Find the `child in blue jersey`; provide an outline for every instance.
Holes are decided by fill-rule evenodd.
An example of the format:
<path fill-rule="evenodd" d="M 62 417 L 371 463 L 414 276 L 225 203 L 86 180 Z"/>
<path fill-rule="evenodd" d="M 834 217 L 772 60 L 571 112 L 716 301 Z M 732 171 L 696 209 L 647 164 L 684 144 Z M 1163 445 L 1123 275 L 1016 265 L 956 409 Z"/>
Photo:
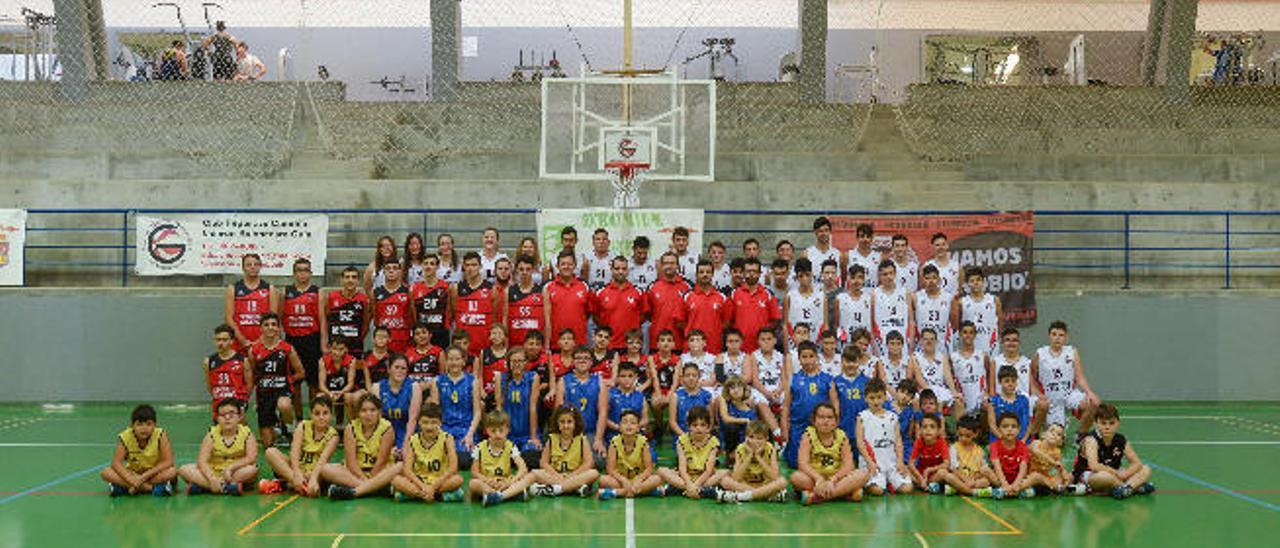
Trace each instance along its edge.
<path fill-rule="evenodd" d="M 839 410 L 838 426 L 850 440 L 856 439 L 856 425 L 858 414 L 867 408 L 865 400 L 865 386 L 870 379 L 862 373 L 859 367 L 863 357 L 863 351 L 857 346 L 852 344 L 844 348 L 841 357 L 841 374 L 833 379 L 833 385 Z M 858 463 L 859 453 L 855 450 L 853 456 L 856 465 Z"/>
<path fill-rule="evenodd" d="M 900 433 L 903 443 L 904 464 L 910 456 L 918 427 L 918 422 L 921 414 L 916 401 L 917 386 L 914 379 L 904 378 L 897 384 L 895 396 L 889 404 L 892 410 L 898 414 Z"/>
<path fill-rule="evenodd" d="M 507 413 L 510 419 L 510 439 L 521 452 L 526 462 L 535 463 L 540 461 L 541 442 L 538 436 L 537 396 L 540 392 L 540 380 L 537 373 L 527 369 L 528 361 L 524 348 L 515 348 L 506 357 L 507 371 L 500 373 L 496 385 L 496 401 L 501 402 L 501 409 Z"/>
<path fill-rule="evenodd" d="M 750 423 L 758 418 L 758 412 L 750 397 L 752 393 L 743 378 L 737 375 L 729 375 L 723 385 L 722 397 L 718 400 L 720 417 L 720 437 L 724 452 L 731 460 L 738 446 L 745 440 L 747 427 Z"/>
<path fill-rule="evenodd" d="M 388 377 L 374 384 L 372 391 L 382 402 L 382 416 L 391 423 L 395 436 L 394 459 L 400 460 L 405 440 L 414 433 L 417 415 L 421 408 L 421 393 L 412 380 L 408 378 L 408 360 L 403 354 L 392 353 L 388 361 Z"/>
<path fill-rule="evenodd" d="M 606 431 L 604 441 L 606 445 L 618 434 L 621 414 L 628 409 L 637 411 L 641 417 L 641 426 L 642 432 L 648 428 L 649 419 L 645 395 L 638 386 L 640 368 L 635 363 L 627 361 L 620 364 L 617 369 L 617 375 L 614 386 L 608 389 L 608 397 L 602 401 L 604 409 Z"/>
<path fill-rule="evenodd" d="M 674 450 L 680 436 L 686 435 L 688 428 L 687 416 L 690 410 L 696 407 L 709 407 L 713 398 L 712 393 L 702 386 L 702 375 L 700 366 L 695 363 L 684 363 L 681 372 L 681 385 L 673 393 L 669 400 L 668 422 L 673 435 L 672 446 Z"/>
<path fill-rule="evenodd" d="M 593 439 L 593 449 L 600 458 L 607 452 L 604 444 L 605 410 L 601 402 L 607 398 L 606 386 L 598 375 L 591 372 L 594 363 L 591 349 L 581 345 L 572 352 L 573 372 L 564 376 L 557 385 L 557 407 L 569 405 L 577 408 L 583 417 L 586 435 Z"/>
<path fill-rule="evenodd" d="M 818 356 L 818 346 L 809 340 L 799 343 L 797 353 L 800 369 L 789 378 L 782 410 L 782 422 L 783 434 L 787 441 L 784 456 L 789 466 L 796 469 L 801 438 L 816 407 L 820 404 L 836 405 L 836 396 L 832 377 L 820 371 Z"/>
<path fill-rule="evenodd" d="M 996 395 L 991 396 L 985 406 L 985 413 L 987 417 L 990 443 L 994 443 L 999 439 L 997 435 L 999 431 L 997 419 L 1006 412 L 1011 413 L 1017 418 L 1019 427 L 1017 440 L 1028 444 L 1030 433 L 1029 426 L 1032 412 L 1030 400 L 1026 395 L 1019 393 L 1017 389 L 1018 375 L 1015 367 L 1006 365 L 1001 367 L 997 373 L 1000 389 Z"/>
<path fill-rule="evenodd" d="M 437 377 L 432 385 L 432 394 L 430 400 L 441 406 L 443 419 L 443 430 L 453 436 L 460 468 L 469 468 L 471 451 L 476 445 L 475 439 L 483 408 L 483 392 L 476 386 L 475 377 L 464 370 L 467 359 L 466 347 L 452 346 L 445 351 L 445 373 Z"/>

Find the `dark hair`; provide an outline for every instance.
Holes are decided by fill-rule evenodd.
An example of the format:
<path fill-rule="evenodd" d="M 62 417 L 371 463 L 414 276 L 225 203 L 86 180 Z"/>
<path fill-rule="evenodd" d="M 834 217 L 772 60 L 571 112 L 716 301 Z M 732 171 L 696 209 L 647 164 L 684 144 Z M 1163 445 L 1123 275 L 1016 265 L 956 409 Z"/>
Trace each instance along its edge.
<path fill-rule="evenodd" d="M 423 236 L 416 232 L 414 232 L 405 237 L 403 260 L 406 270 L 413 264 L 414 260 L 420 261 L 424 260 L 427 253 Z M 419 251 L 416 257 L 412 256 L 410 250 L 410 242 L 416 238 L 419 243 Z"/>
<path fill-rule="evenodd" d="M 475 251 L 467 251 L 463 256 L 463 263 L 474 260 L 478 262 L 482 262 L 479 253 Z"/>
<path fill-rule="evenodd" d="M 1048 330 L 1050 331 L 1058 329 L 1068 333 L 1068 328 L 1066 323 L 1060 320 L 1054 320 L 1049 326 Z"/>
<path fill-rule="evenodd" d="M 707 340 L 706 334 L 702 330 L 698 329 L 692 329 L 686 337 L 686 341 L 690 340 L 695 337 L 695 336 L 704 340 Z"/>
<path fill-rule="evenodd" d="M 638 236 L 633 240 L 632 247 L 634 248 L 643 249 L 647 249 L 651 247 L 650 240 L 645 236 Z"/>
<path fill-rule="evenodd" d="M 790 263 L 785 259 L 781 258 L 777 258 L 770 263 L 771 268 L 779 268 L 790 269 Z"/>
<path fill-rule="evenodd" d="M 941 274 L 935 264 L 929 263 L 931 264 L 927 264 L 922 268 L 921 273 L 922 276 L 931 274 L 936 275 Z"/>
<path fill-rule="evenodd" d="M 322 406 L 332 410 L 333 408 L 333 400 L 328 394 L 320 394 L 311 401 L 310 409 L 314 410 L 318 406 Z"/>
<path fill-rule="evenodd" d="M 863 354 L 861 350 L 856 345 L 850 344 L 843 349 L 841 356 L 842 360 L 853 362 L 860 360 Z"/>
<path fill-rule="evenodd" d="M 423 418 L 430 418 L 438 420 L 442 420 L 442 410 L 439 404 L 434 402 L 426 402 L 422 404 L 419 420 Z"/>
<path fill-rule="evenodd" d="M 708 248 L 718 247 L 722 250 L 727 250 L 726 246 L 721 241 L 717 240 L 708 244 Z"/>
<path fill-rule="evenodd" d="M 657 336 L 658 340 L 665 336 L 670 337 L 674 339 L 675 335 L 674 331 L 670 329 L 663 329 L 658 332 Z"/>
<path fill-rule="evenodd" d="M 976 416 L 970 415 L 964 415 L 959 418 L 957 422 L 957 428 L 971 431 L 977 433 L 981 431 L 981 424 Z"/>
<path fill-rule="evenodd" d="M 849 341 L 853 342 L 861 338 L 865 338 L 869 341 L 871 340 L 871 336 L 869 331 L 865 328 L 859 327 L 852 332 L 849 337 Z"/>
<path fill-rule="evenodd" d="M 828 266 L 834 268 L 832 269 L 838 272 L 838 262 L 833 259 L 827 259 L 822 262 L 820 267 L 820 271 L 825 270 Z"/>
<path fill-rule="evenodd" d="M 157 419 L 157 415 L 154 407 L 148 404 L 142 404 L 135 407 L 132 412 L 130 421 L 131 423 L 144 422 L 155 422 Z"/>
<path fill-rule="evenodd" d="M 932 243 L 940 239 L 945 240 L 949 240 L 946 234 L 942 232 L 938 232 L 931 235 L 930 242 Z"/>
<path fill-rule="evenodd" d="M 1095 416 L 1095 420 L 1119 420 L 1120 416 L 1117 408 L 1113 405 L 1109 403 L 1101 403 L 1097 408 Z"/>
<path fill-rule="evenodd" d="M 361 271 L 356 267 L 352 265 L 349 265 L 342 270 L 341 275 L 344 275 L 349 272 L 353 272 L 359 276 Z"/>
<path fill-rule="evenodd" d="M 235 335 L 234 330 L 230 325 L 223 323 L 225 324 L 220 324 L 214 328 L 213 332 L 215 336 L 222 333 L 226 333 L 232 337 L 232 339 L 235 339 Z"/>
<path fill-rule="evenodd" d="M 729 262 L 729 266 L 731 270 L 741 270 L 745 268 L 746 262 L 744 258 L 739 257 L 735 257 Z"/>
<path fill-rule="evenodd" d="M 273 312 L 266 312 L 261 315 L 259 323 L 262 324 L 269 320 L 273 320 L 280 324 L 280 319 L 279 315 Z"/>
<path fill-rule="evenodd" d="M 531 266 L 537 266 L 536 258 L 528 255 L 519 255 L 516 259 L 516 265 L 527 264 Z"/>
<path fill-rule="evenodd" d="M 595 331 L 597 333 L 606 333 L 612 335 L 612 328 L 605 324 L 601 324 L 596 326 Z"/>
<path fill-rule="evenodd" d="M 895 329 L 890 331 L 886 336 L 886 343 L 896 340 L 901 342 L 905 340 L 903 336 L 899 331 Z"/>
<path fill-rule="evenodd" d="M 215 410 L 219 411 L 226 407 L 230 406 L 235 408 L 238 411 L 243 409 L 243 403 L 238 399 L 231 397 L 227 398 L 224 398 L 218 401 Z"/>
<path fill-rule="evenodd" d="M 687 362 L 683 364 L 681 369 L 682 375 L 686 372 L 691 368 L 696 371 L 701 375 L 701 370 L 698 364 L 691 362 Z"/>
<path fill-rule="evenodd" d="M 828 329 L 821 332 L 819 336 L 819 340 L 824 340 L 829 338 L 838 339 L 838 336 L 836 331 L 832 329 Z"/>
<path fill-rule="evenodd" d="M 633 374 L 639 374 L 639 370 L 638 366 L 634 363 L 629 361 L 625 361 L 620 363 L 619 368 L 618 366 L 619 375 L 624 372 L 629 372 Z"/>
<path fill-rule="evenodd" d="M 624 333 L 624 341 L 636 340 L 643 341 L 643 332 L 638 328 L 634 328 L 629 330 Z"/>
<path fill-rule="evenodd" d="M 996 422 L 998 426 L 1006 420 L 1012 420 L 1020 424 L 1020 420 L 1015 412 L 1007 410 L 999 414 Z"/>
<path fill-rule="evenodd" d="M 778 241 L 775 245 L 775 252 L 781 249 L 783 245 L 790 246 L 794 249 L 794 244 L 786 239 Z"/>
<path fill-rule="evenodd" d="M 389 235 L 383 235 L 378 238 L 374 251 L 375 255 L 373 261 L 375 272 L 379 270 L 389 262 L 399 262 L 395 240 Z M 384 241 L 390 243 L 391 247 L 391 256 L 386 259 L 383 258 L 380 250 Z"/>
<path fill-rule="evenodd" d="M 964 268 L 964 278 L 967 282 L 969 278 L 976 276 L 980 278 L 984 276 L 983 272 L 981 268 L 976 266 L 969 266 Z"/>
<path fill-rule="evenodd" d="M 743 262 L 743 268 L 749 265 L 753 265 L 760 266 L 762 265 L 761 261 L 756 257 L 749 257 L 742 260 Z"/>
<path fill-rule="evenodd" d="M 545 335 L 539 330 L 532 330 L 525 333 L 525 340 L 535 339 L 540 342 L 545 344 Z"/>
<path fill-rule="evenodd" d="M 385 326 L 379 325 L 374 327 L 373 334 L 375 335 L 380 332 L 384 332 L 390 335 L 390 329 Z M 465 330 L 461 332 L 466 333 Z M 455 337 L 457 334 L 455 331 Z"/>
<path fill-rule="evenodd" d="M 943 425 L 943 422 L 940 416 L 936 414 L 931 413 L 927 414 L 923 414 L 920 418 L 920 422 L 922 426 L 925 421 L 933 421 L 940 429 Z"/>
<path fill-rule="evenodd" d="M 576 265 L 577 258 L 574 252 L 566 249 L 559 252 L 556 257 L 556 261 L 557 263 L 562 259 L 567 257 L 573 259 Z"/>
<path fill-rule="evenodd" d="M 803 329 L 812 331 L 812 327 L 810 323 L 806 322 L 796 322 L 792 327 L 793 331 Z"/>
<path fill-rule="evenodd" d="M 1011 335 L 1021 335 L 1018 329 L 1012 326 L 1008 326 L 1001 330 L 1000 338 L 1002 339 L 1006 336 Z"/>
<path fill-rule="evenodd" d="M 823 227 L 831 228 L 832 224 L 828 217 L 824 216 L 818 216 L 813 222 L 812 229 L 815 231 Z"/>
<path fill-rule="evenodd" d="M 714 268 L 714 266 L 709 259 L 705 258 L 699 258 L 696 263 L 695 270 L 701 268 L 705 266 L 709 268 Z"/>
<path fill-rule="evenodd" d="M 579 355 L 586 355 L 593 359 L 593 354 L 592 350 L 588 347 L 584 345 L 580 345 L 575 347 L 572 351 L 571 356 L 576 359 Z"/>
<path fill-rule="evenodd" d="M 226 27 L 225 21 L 220 20 L 215 22 L 215 28 L 218 32 L 225 31 Z"/>
<path fill-rule="evenodd" d="M 494 409 L 487 412 L 483 418 L 483 426 L 485 429 L 494 428 L 499 428 L 505 426 L 509 426 L 510 422 L 510 416 L 504 411 L 500 409 Z"/>
<path fill-rule="evenodd" d="M 449 264 L 451 269 L 457 267 L 459 263 L 458 254 L 455 246 L 451 246 L 451 248 L 448 259 L 449 259 Z M 453 243 L 455 238 L 449 233 L 440 233 L 437 237 L 436 243 L 438 248 L 441 242 L 444 238 L 448 238 Z"/>
<path fill-rule="evenodd" d="M 959 330 L 963 330 L 966 327 L 976 328 L 976 325 L 970 320 L 963 320 L 959 326 Z"/>
<path fill-rule="evenodd" d="M 796 350 L 798 356 L 805 351 L 811 351 L 815 353 L 815 355 L 819 353 L 819 348 L 816 344 L 809 340 L 805 340 L 798 344 Z"/>
<path fill-rule="evenodd" d="M 641 414 L 638 410 L 630 408 L 622 411 L 619 418 L 619 424 L 621 420 L 628 416 L 634 416 L 638 422 L 642 419 Z"/>
<path fill-rule="evenodd" d="M 753 238 L 748 238 L 742 242 L 742 248 L 745 250 L 746 247 L 751 244 L 755 244 L 757 247 L 761 244 L 756 238 L 752 237 Z"/>
<path fill-rule="evenodd" d="M 797 275 L 803 273 L 812 273 L 812 261 L 806 257 L 803 257 L 796 260 L 794 266 L 794 270 Z"/>
<path fill-rule="evenodd" d="M 609 233 L 607 229 L 600 227 L 598 227 L 593 231 L 593 235 L 603 234 L 607 236 L 609 235 Z"/>
<path fill-rule="evenodd" d="M 584 422 L 580 412 L 576 407 L 570 406 L 561 406 L 554 411 L 551 417 L 549 428 L 556 428 L 550 432 L 558 432 L 558 424 L 561 417 L 565 415 L 571 416 L 574 421 L 574 430 L 573 434 L 575 437 L 582 434 L 584 429 Z M 628 410 L 624 410 L 624 414 Z"/>
<path fill-rule="evenodd" d="M 831 410 L 833 414 L 838 415 L 834 406 L 826 401 L 817 404 L 812 411 L 809 420 L 810 424 L 815 424 L 817 415 L 820 410 L 825 408 Z"/>
<path fill-rule="evenodd" d="M 849 267 L 848 271 L 851 278 L 856 276 L 860 274 L 866 277 L 866 270 L 864 266 L 860 264 L 855 264 Z"/>
<path fill-rule="evenodd" d="M 1019 376 L 1016 370 L 1013 366 L 1005 365 L 1000 367 L 997 373 L 997 379 L 1001 381 L 1006 378 L 1013 378 L 1015 379 Z"/>
<path fill-rule="evenodd" d="M 869 395 L 876 393 L 885 393 L 887 389 L 885 382 L 879 378 L 873 378 L 868 381 L 864 389 L 864 394 Z"/>
<path fill-rule="evenodd" d="M 722 337 L 726 339 L 731 335 L 735 335 L 741 338 L 743 336 L 742 331 L 735 327 L 731 327 L 724 330 Z"/>
<path fill-rule="evenodd" d="M 873 226 L 868 223 L 861 223 L 856 226 L 855 233 L 857 237 L 868 236 L 873 236 L 874 234 Z"/>
<path fill-rule="evenodd" d="M 922 327 L 919 331 L 920 338 L 927 333 L 931 334 L 937 337 L 937 332 L 934 328 L 930 327 Z"/>
<path fill-rule="evenodd" d="M 892 236 L 891 241 L 894 242 L 902 241 L 903 242 L 907 242 L 909 241 L 906 235 L 901 233 L 899 233 Z"/>
<path fill-rule="evenodd" d="M 686 420 L 687 424 L 691 425 L 695 422 L 701 421 L 706 423 L 709 425 L 711 422 L 711 415 L 707 407 L 701 406 L 697 406 L 689 410 Z"/>
<path fill-rule="evenodd" d="M 382 400 L 376 395 L 371 392 L 365 392 L 359 399 L 356 407 L 358 411 L 366 403 L 372 403 L 377 409 L 382 410 Z"/>
<path fill-rule="evenodd" d="M 905 378 L 898 383 L 897 388 L 900 391 L 905 392 L 913 396 L 917 393 L 918 387 L 915 380 L 911 378 Z"/>
<path fill-rule="evenodd" d="M 260 262 L 262 261 L 261 257 L 258 253 L 249 253 L 242 254 L 241 261 L 242 266 L 246 260 L 252 258 L 257 260 Z"/>
<path fill-rule="evenodd" d="M 683 237 L 688 238 L 690 234 L 688 228 L 681 226 L 675 226 L 672 232 L 672 237 Z"/>
<path fill-rule="evenodd" d="M 577 231 L 575 227 L 571 225 L 568 225 L 561 229 L 560 233 L 561 239 L 565 236 L 570 235 L 577 236 Z"/>
<path fill-rule="evenodd" d="M 884 259 L 879 263 L 877 267 L 877 271 L 886 270 L 884 269 L 891 268 L 896 271 L 896 265 L 892 259 Z"/>
<path fill-rule="evenodd" d="M 931 400 L 936 402 L 937 398 L 936 393 L 930 388 L 926 388 L 919 392 L 919 399 L 922 403 L 926 400 Z"/>

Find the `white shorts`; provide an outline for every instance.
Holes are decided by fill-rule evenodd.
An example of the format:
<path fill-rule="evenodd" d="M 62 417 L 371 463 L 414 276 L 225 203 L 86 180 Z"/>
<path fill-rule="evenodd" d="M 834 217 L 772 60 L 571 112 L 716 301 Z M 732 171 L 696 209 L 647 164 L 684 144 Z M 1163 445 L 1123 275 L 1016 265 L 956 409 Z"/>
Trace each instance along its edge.
<path fill-rule="evenodd" d="M 768 397 L 765 393 L 758 390 L 753 387 L 752 390 L 753 395 L 752 402 L 757 401 L 765 403 L 767 405 L 771 405 Z"/>
<path fill-rule="evenodd" d="M 959 387 L 964 398 L 965 407 L 963 411 L 965 415 L 976 413 L 988 399 L 985 392 L 980 385 L 968 386 L 961 384 Z"/>
<path fill-rule="evenodd" d="M 950 406 L 954 401 L 954 397 L 951 391 L 945 386 L 938 385 L 936 386 L 932 385 L 928 387 L 935 395 L 939 403 L 939 408 L 944 408 Z"/>
<path fill-rule="evenodd" d="M 1034 416 L 1035 408 L 1038 401 L 1038 396 L 1023 391 L 1019 391 L 1019 393 L 1027 398 L 1029 403 L 1029 408 Z"/>
<path fill-rule="evenodd" d="M 1086 399 L 1086 395 L 1081 391 L 1076 388 L 1070 391 L 1062 394 L 1046 394 L 1049 402 L 1049 407 L 1046 424 L 1055 424 L 1066 425 L 1066 410 L 1074 411 L 1079 409 Z"/>
<path fill-rule="evenodd" d="M 901 474 L 895 464 L 894 466 L 878 467 L 876 474 L 870 477 L 866 485 L 869 487 L 875 486 L 883 490 L 891 486 L 895 491 L 900 490 L 911 484 L 911 480 Z"/>

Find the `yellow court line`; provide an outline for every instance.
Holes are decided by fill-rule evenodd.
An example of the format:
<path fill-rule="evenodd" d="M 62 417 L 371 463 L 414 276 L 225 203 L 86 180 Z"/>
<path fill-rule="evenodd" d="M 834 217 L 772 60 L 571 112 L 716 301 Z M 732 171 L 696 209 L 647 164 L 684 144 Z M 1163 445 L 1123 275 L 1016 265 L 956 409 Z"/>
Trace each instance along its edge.
<path fill-rule="evenodd" d="M 242 536 L 283 508 L 297 500 L 301 495 L 296 494 L 291 497 L 282 503 L 278 503 L 275 507 L 258 518 L 245 526 L 238 531 L 237 535 Z"/>
<path fill-rule="evenodd" d="M 999 516 L 992 512 L 979 502 L 976 501 L 969 497 L 961 497 L 965 502 L 976 508 L 988 516 L 995 520 L 1008 529 L 1011 533 L 1019 535 L 1024 534 L 1021 530 Z"/>
<path fill-rule="evenodd" d="M 343 540 L 347 536 L 344 534 L 338 534 L 335 538 L 331 545 L 331 548 L 338 548 Z"/>

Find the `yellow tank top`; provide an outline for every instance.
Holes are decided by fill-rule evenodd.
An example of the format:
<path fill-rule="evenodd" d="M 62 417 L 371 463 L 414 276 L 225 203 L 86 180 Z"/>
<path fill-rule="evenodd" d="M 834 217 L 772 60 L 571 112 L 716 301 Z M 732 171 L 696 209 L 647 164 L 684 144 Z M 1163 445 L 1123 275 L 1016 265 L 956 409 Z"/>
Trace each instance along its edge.
<path fill-rule="evenodd" d="M 955 456 L 955 460 L 952 464 L 959 473 L 968 477 L 976 475 L 983 467 L 984 453 L 982 447 L 975 444 L 971 444 L 966 448 L 964 444 L 956 443 L 951 446 Z"/>
<path fill-rule="evenodd" d="M 363 423 L 358 420 L 351 422 L 356 445 L 358 462 L 362 470 L 371 470 L 376 464 L 383 434 L 391 428 L 391 424 L 388 420 L 380 418 L 378 424 L 370 435 L 366 436 L 363 430 Z"/>
<path fill-rule="evenodd" d="M 711 461 L 711 452 L 719 447 L 719 440 L 713 436 L 709 436 L 701 446 L 695 446 L 689 434 L 687 433 L 680 437 L 678 442 L 686 462 L 686 470 L 691 478 L 697 478 L 709 467 L 714 468 L 715 462 Z"/>
<path fill-rule="evenodd" d="M 823 446 L 815 427 L 811 426 L 806 428 L 806 434 L 809 438 L 811 451 L 810 456 L 810 464 L 815 470 L 828 479 L 840 470 L 842 449 L 847 439 L 843 430 L 835 429 L 833 443 L 829 446 Z"/>
<path fill-rule="evenodd" d="M 492 454 L 490 440 L 485 440 L 477 445 L 473 459 L 478 459 L 481 471 L 484 475 L 491 477 L 510 477 L 512 469 L 512 452 L 513 444 L 508 440 L 504 442 L 501 451 L 496 455 Z"/>
<path fill-rule="evenodd" d="M 414 454 L 413 472 L 419 479 L 427 483 L 431 483 L 435 481 L 441 476 L 446 465 L 447 453 L 447 448 L 454 443 L 451 435 L 441 429 L 429 448 L 425 443 L 420 432 L 410 439 L 410 446 Z"/>
<path fill-rule="evenodd" d="M 1034 452 L 1031 453 L 1031 471 L 1040 473 L 1047 476 L 1056 476 L 1058 472 L 1057 464 L 1061 462 L 1062 451 L 1061 448 L 1050 447 L 1047 442 L 1039 441 L 1032 443 L 1038 443 L 1037 449 L 1046 454 L 1052 460 L 1046 460 L 1041 458 Z"/>
<path fill-rule="evenodd" d="M 337 436 L 337 430 L 329 425 L 320 439 L 315 439 L 312 420 L 305 420 L 301 422 L 300 432 L 303 437 L 298 457 L 299 463 L 304 474 L 310 474 L 319 463 L 321 454 L 329 442 Z"/>
<path fill-rule="evenodd" d="M 616 458 L 615 462 L 619 472 L 628 479 L 633 479 L 644 471 L 644 454 L 648 449 L 647 437 L 640 435 L 636 435 L 634 447 L 630 451 L 626 451 L 622 435 L 618 435 L 610 442 L 614 449 Z"/>
<path fill-rule="evenodd" d="M 211 467 L 215 474 L 222 474 L 229 465 L 245 457 L 247 440 L 251 433 L 250 428 L 242 424 L 238 428 L 233 441 L 230 445 L 226 444 L 218 425 L 213 425 L 209 432 L 213 447 L 210 461 Z"/>
<path fill-rule="evenodd" d="M 561 474 L 566 474 L 577 470 L 582 464 L 582 447 L 585 442 L 585 436 L 579 435 L 574 438 L 567 449 L 562 449 L 560 435 L 552 432 L 548 437 L 548 445 L 550 452 L 549 458 L 552 469 Z"/>
<path fill-rule="evenodd" d="M 136 473 L 142 473 L 156 466 L 160 458 L 160 446 L 159 441 L 164 429 L 157 427 L 153 431 L 145 447 L 140 447 L 132 429 L 127 428 L 119 434 L 119 438 L 126 451 L 125 464 L 128 469 Z"/>
<path fill-rule="evenodd" d="M 764 466 L 755 461 L 751 460 L 751 450 L 746 443 L 742 443 L 735 449 L 735 460 L 738 462 L 750 462 L 744 474 L 743 482 L 755 486 L 761 485 L 766 482 L 767 478 Z M 775 448 L 771 443 L 765 443 L 764 447 L 766 454 L 766 459 L 774 458 Z"/>

